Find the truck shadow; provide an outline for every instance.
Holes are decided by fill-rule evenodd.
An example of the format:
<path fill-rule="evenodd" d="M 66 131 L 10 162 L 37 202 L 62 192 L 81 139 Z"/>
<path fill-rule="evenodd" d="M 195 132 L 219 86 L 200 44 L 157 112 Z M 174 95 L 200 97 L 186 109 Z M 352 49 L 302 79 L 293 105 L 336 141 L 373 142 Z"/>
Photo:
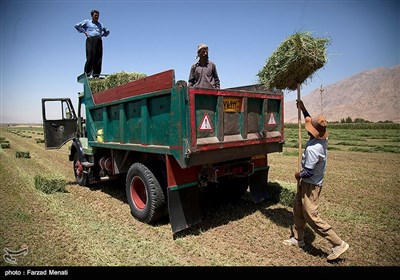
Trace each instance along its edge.
<path fill-rule="evenodd" d="M 293 215 L 291 210 L 284 206 L 280 206 L 277 201 L 273 199 L 269 199 L 256 204 L 252 201 L 249 190 L 244 194 L 242 198 L 233 199 L 225 197 L 223 193 L 212 191 L 200 192 L 200 202 L 202 222 L 172 235 L 174 239 L 199 235 L 206 231 L 225 225 L 233 221 L 240 220 L 258 211 L 264 215 L 266 219 L 271 221 L 280 227 L 287 228 L 288 232 L 288 238 L 291 234 L 291 227 L 293 224 Z M 123 182 L 116 180 L 110 180 L 90 186 L 89 189 L 92 191 L 101 191 L 116 199 L 128 204 L 126 196 L 125 187 Z M 306 225 L 305 234 L 305 238 L 306 246 L 302 249 L 313 256 L 326 256 L 325 252 L 311 245 L 316 237 L 314 231 Z M 166 225 L 170 223 L 168 214 L 153 225 L 155 226 Z"/>
<path fill-rule="evenodd" d="M 249 191 L 240 199 L 233 201 L 217 195 L 203 195 L 201 198 L 202 212 L 202 222 L 178 233 L 174 234 L 174 239 L 181 238 L 188 236 L 199 235 L 208 230 L 219 227 L 234 221 L 239 220 L 258 211 L 264 215 L 266 219 L 271 221 L 281 228 L 287 228 L 288 238 L 292 235 L 291 228 L 293 224 L 293 216 L 291 208 L 289 209 L 272 198 L 256 204 L 252 200 Z M 307 253 L 314 256 L 326 257 L 326 253 L 322 250 L 313 246 L 312 243 L 315 240 L 316 236 L 314 232 L 310 227 L 306 226 L 305 231 L 305 238 L 306 246 L 302 248 Z"/>
<path fill-rule="evenodd" d="M 174 237 L 182 237 L 188 235 L 198 235 L 205 231 L 215 228 L 236 220 L 239 220 L 259 210 L 259 206 L 257 206 L 251 201 L 249 191 L 240 199 L 239 198 L 235 199 L 224 197 L 223 193 L 208 190 L 208 191 L 200 191 L 200 207 L 202 222 L 189 228 L 174 234 Z M 114 198 L 128 204 L 124 183 L 117 180 L 110 180 L 88 186 L 88 189 L 92 191 L 101 191 Z M 167 212 L 166 215 L 152 225 L 155 226 L 159 226 L 168 225 L 170 222 L 168 214 Z"/>
<path fill-rule="evenodd" d="M 249 190 L 240 199 L 232 200 L 222 194 L 207 192 L 201 196 L 200 200 L 201 208 L 202 222 L 189 228 L 175 234 L 173 239 L 184 237 L 188 235 L 199 235 L 208 230 L 222 226 L 231 222 L 239 220 L 256 212 L 260 212 L 268 219 L 280 227 L 289 228 L 293 222 L 292 212 L 284 207 L 277 208 L 274 206 L 279 204 L 275 199 L 268 199 L 256 204 L 252 201 Z M 308 240 L 314 240 L 315 236 L 312 231 L 307 230 L 307 236 Z"/>
<path fill-rule="evenodd" d="M 204 232 L 227 224 L 233 221 L 239 220 L 257 211 L 258 207 L 251 201 L 249 193 L 244 194 L 243 198 L 235 199 L 229 199 L 218 193 L 211 195 L 208 193 L 200 195 L 200 208 L 202 221 L 198 224 L 174 234 L 174 239 L 181 238 L 188 236 L 193 236 L 200 235 Z"/>
<path fill-rule="evenodd" d="M 121 201 L 127 204 L 128 204 L 128 202 L 126 196 L 125 186 L 123 181 L 119 180 L 108 180 L 110 181 L 106 181 L 99 183 L 94 184 L 87 187 L 92 191 L 100 191 L 105 193 L 112 197 Z"/>

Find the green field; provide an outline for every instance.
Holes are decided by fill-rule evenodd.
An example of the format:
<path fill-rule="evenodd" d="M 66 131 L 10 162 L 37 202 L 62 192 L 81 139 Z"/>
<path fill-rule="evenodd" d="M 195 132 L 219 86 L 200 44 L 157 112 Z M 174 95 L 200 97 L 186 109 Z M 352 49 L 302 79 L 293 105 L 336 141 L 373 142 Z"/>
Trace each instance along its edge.
<path fill-rule="evenodd" d="M 328 150 L 347 151 L 372 152 L 379 152 L 400 153 L 400 124 L 390 123 L 351 123 L 347 124 L 336 123 L 328 125 L 329 135 L 329 143 Z M 285 124 L 285 148 L 298 148 L 298 124 Z M 304 147 L 306 142 L 309 138 L 303 125 L 302 130 L 302 147 Z"/>

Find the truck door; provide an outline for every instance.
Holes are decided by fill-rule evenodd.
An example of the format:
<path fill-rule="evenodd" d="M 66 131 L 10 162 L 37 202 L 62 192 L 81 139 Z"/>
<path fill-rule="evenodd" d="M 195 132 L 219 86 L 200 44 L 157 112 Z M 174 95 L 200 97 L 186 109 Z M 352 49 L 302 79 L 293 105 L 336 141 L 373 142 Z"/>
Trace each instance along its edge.
<path fill-rule="evenodd" d="M 42 110 L 43 126 L 45 145 L 45 149 L 58 149 L 62 147 L 65 143 L 77 136 L 77 116 L 74 110 L 71 100 L 68 98 L 42 98 Z"/>

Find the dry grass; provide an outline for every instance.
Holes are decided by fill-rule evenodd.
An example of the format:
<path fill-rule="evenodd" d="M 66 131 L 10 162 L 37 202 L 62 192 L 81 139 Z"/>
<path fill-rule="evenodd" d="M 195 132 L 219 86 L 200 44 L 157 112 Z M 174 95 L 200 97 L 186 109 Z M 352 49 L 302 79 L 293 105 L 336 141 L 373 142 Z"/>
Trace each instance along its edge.
<path fill-rule="evenodd" d="M 108 76 L 103 79 L 98 79 L 90 80 L 89 84 L 90 84 L 91 89 L 92 93 L 96 93 L 104 91 L 108 89 L 123 85 L 129 82 L 133 81 L 146 77 L 146 75 L 142 73 L 132 72 L 133 73 L 121 71 L 123 72 L 120 72 L 114 73 Z"/>
<path fill-rule="evenodd" d="M 269 88 L 296 90 L 298 84 L 301 84 L 312 77 L 317 70 L 324 66 L 327 61 L 326 48 L 330 43 L 330 39 L 322 37 L 318 38 L 312 36 L 311 32 L 297 32 L 292 35 L 288 36 L 280 45 L 274 53 L 267 59 L 266 63 L 257 75 L 258 75 L 260 82 Z"/>
<path fill-rule="evenodd" d="M 350 244 L 350 248 L 338 262 L 329 263 L 325 260 L 331 246 L 326 241 L 307 228 L 305 250 L 284 246 L 281 241 L 289 236 L 292 217 L 291 207 L 269 201 L 254 205 L 248 194 L 238 203 L 222 203 L 216 199 L 210 198 L 203 202 L 204 207 L 202 223 L 173 238 L 168 219 L 154 226 L 141 223 L 132 218 L 125 196 L 124 188 L 113 183 L 91 188 L 81 187 L 74 183 L 72 163 L 68 161 L 68 151 L 67 147 L 54 151 L 45 151 L 42 143 L 36 143 L 34 139 L 24 138 L 12 133 L 0 132 L 13 144 L 10 149 L 0 149 L 0 181 L 1 227 L 0 247 L 16 250 L 25 244 L 29 249 L 28 255 L 17 257 L 18 265 L 27 266 L 82 266 L 279 266 L 398 266 L 400 262 L 400 228 L 398 203 L 400 196 L 400 157 L 394 153 L 370 153 L 339 151 L 330 151 L 326 180 L 321 199 L 321 216 L 330 223 L 340 236 Z M 269 182 L 294 183 L 293 175 L 297 165 L 297 157 L 287 148 L 289 155 L 271 154 L 269 158 L 270 171 Z M 37 174 L 51 172 L 59 174 L 69 182 L 64 193 L 45 194 L 35 189 L 33 177 Z M 16 150 L 30 150 L 31 159 L 15 159 Z M 9 265 L 2 259 L 0 265 Z"/>

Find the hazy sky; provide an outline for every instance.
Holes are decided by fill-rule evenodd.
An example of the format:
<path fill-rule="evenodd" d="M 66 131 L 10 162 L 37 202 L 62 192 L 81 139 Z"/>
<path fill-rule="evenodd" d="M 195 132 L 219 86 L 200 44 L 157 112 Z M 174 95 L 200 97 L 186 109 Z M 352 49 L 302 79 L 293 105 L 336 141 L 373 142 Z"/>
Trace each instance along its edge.
<path fill-rule="evenodd" d="M 316 72 L 314 78 L 302 86 L 302 96 L 321 86 L 326 86 L 363 71 L 379 67 L 391 67 L 400 64 L 400 5 L 398 1 L 373 0 L 369 1 L 270 1 L 266 0 L 218 1 L 103 1 L 36 1 L 1 0 L 1 71 L 0 122 L 41 122 L 41 97 L 70 97 L 76 105 L 77 94 L 84 89 L 77 81 L 77 76 L 82 74 L 85 61 L 85 36 L 75 30 L 74 25 L 84 19 L 89 19 L 91 9 L 100 10 L 100 22 L 110 30 L 110 35 L 103 39 L 104 52 L 102 74 L 110 74 L 122 71 L 143 73 L 150 75 L 174 68 L 176 80 L 188 80 L 190 67 L 195 61 L 197 44 L 204 42 L 209 45 L 209 58 L 216 63 L 222 88 L 254 84 L 258 79 L 257 74 L 270 56 L 287 37 L 298 31 L 309 31 L 316 37 L 328 37 L 332 40 L 327 50 L 329 60 L 325 66 Z M 285 100 L 293 100 L 297 93 L 289 91 L 285 93 Z"/>

